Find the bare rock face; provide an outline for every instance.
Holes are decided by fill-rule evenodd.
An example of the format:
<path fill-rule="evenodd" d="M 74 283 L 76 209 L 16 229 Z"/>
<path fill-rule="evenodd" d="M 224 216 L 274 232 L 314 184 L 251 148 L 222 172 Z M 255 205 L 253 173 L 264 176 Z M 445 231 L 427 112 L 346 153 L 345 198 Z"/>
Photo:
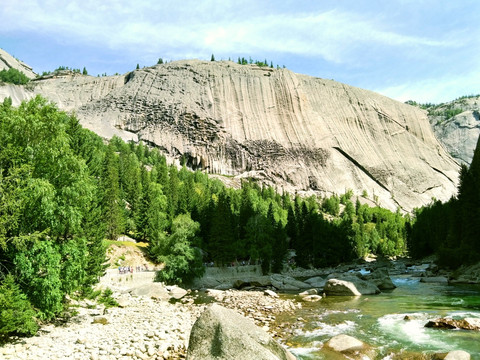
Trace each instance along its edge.
<path fill-rule="evenodd" d="M 391 209 L 401 208 L 408 211 L 436 199 L 447 200 L 456 190 L 459 166 L 436 140 L 424 111 L 369 91 L 328 80 L 297 74 L 285 69 L 261 68 L 255 65 L 239 65 L 228 61 L 214 62 L 187 60 L 137 70 L 122 76 L 96 78 L 88 76 L 72 75 L 36 81 L 28 91 L 23 87 L 0 88 L 0 97 L 11 96 L 15 103 L 39 93 L 56 102 L 61 109 L 74 110 L 83 125 L 104 137 L 120 136 L 127 140 L 142 140 L 158 147 L 171 159 L 186 158 L 188 167 L 204 170 L 210 173 L 234 176 L 234 180 L 243 177 L 252 177 L 290 192 L 343 193 L 350 188 L 359 196 L 365 189 L 370 200 Z"/>
<path fill-rule="evenodd" d="M 471 163 L 473 155 L 480 133 L 480 96 L 476 96 L 457 100 L 437 106 L 429 111 L 429 120 L 434 130 L 435 135 L 445 147 L 448 152 L 460 163 L 469 164 Z M 457 115 L 451 116 L 448 113 Z"/>
<path fill-rule="evenodd" d="M 244 317 L 232 310 L 224 308 L 217 304 L 213 304 L 202 313 L 193 326 L 190 336 L 187 355 L 187 359 L 191 360 L 198 359 L 206 360 L 211 359 L 247 359 L 272 360 L 276 359 L 293 360 L 296 358 L 274 340 L 265 331 L 258 327 L 250 320 Z"/>
<path fill-rule="evenodd" d="M 0 48 L 0 70 L 7 70 L 13 68 L 22 72 L 29 78 L 32 79 L 36 77 L 36 75 L 33 71 L 31 67 L 23 62 L 15 58 L 5 51 Z"/>

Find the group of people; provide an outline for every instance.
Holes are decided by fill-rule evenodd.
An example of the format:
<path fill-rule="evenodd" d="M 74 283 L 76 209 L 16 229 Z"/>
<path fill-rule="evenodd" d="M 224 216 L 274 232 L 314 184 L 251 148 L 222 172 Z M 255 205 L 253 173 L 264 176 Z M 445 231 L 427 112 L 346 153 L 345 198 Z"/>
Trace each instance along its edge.
<path fill-rule="evenodd" d="M 147 265 L 146 264 L 142 266 L 134 266 L 136 267 L 130 266 L 119 266 L 118 268 L 119 274 L 124 274 L 133 273 L 134 271 L 139 272 L 143 271 L 147 271 L 149 270 Z"/>

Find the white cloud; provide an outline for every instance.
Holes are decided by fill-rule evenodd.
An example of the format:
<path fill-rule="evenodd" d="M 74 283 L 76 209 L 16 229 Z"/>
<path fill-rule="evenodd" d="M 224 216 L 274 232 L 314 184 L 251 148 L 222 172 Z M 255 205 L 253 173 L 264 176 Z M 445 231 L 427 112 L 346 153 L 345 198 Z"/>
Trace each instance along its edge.
<path fill-rule="evenodd" d="M 386 88 L 381 88 L 374 90 L 377 92 L 392 98 L 403 102 L 409 100 L 413 100 L 422 103 L 438 103 L 447 102 L 464 95 L 475 95 L 480 94 L 480 88 L 478 80 L 480 77 L 480 69 L 469 73 L 456 75 L 457 74 L 450 74 L 433 78 L 421 79 L 417 81 L 411 81 Z"/>
<path fill-rule="evenodd" d="M 438 47 L 452 46 L 452 43 L 428 38 L 403 35 L 386 29 L 386 25 L 344 11 L 332 10 L 314 13 L 295 12 L 293 8 L 291 14 L 266 15 L 262 12 L 236 15 L 228 10 L 232 8 L 232 3 L 215 1 L 183 1 L 181 6 L 173 6 L 171 2 L 161 2 L 109 0 L 101 2 L 91 0 L 66 2 L 57 0 L 26 0 L 18 4 L 18 0 L 4 0 L 5 4 L 0 15 L 0 29 L 12 31 L 32 31 L 49 34 L 55 38 L 109 47 L 114 50 L 124 49 L 136 52 L 143 48 L 157 54 L 167 47 L 176 48 L 181 58 L 183 52 L 198 53 L 213 51 L 223 53 L 243 52 L 249 55 L 258 51 L 288 53 L 303 56 L 321 57 L 328 61 L 339 63 L 354 62 L 364 54 L 356 52 L 360 47 L 411 47 L 415 46 Z M 229 16 L 219 16 L 225 13 Z"/>

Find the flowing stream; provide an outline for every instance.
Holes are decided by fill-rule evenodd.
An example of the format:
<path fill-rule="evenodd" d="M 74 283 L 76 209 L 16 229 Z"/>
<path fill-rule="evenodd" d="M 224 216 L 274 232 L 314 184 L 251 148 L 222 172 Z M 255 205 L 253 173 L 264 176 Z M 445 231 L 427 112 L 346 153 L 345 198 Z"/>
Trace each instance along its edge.
<path fill-rule="evenodd" d="M 301 321 L 305 324 L 297 328 L 292 336 L 286 339 L 292 353 L 300 359 L 326 359 L 321 350 L 323 343 L 335 335 L 342 334 L 350 335 L 378 349 L 378 359 L 390 359 L 393 353 L 403 353 L 405 358 L 412 358 L 413 354 L 424 353 L 446 352 L 454 350 L 463 350 L 469 352 L 473 359 L 480 359 L 480 332 L 457 330 L 443 330 L 424 328 L 427 321 L 442 317 L 462 318 L 467 317 L 480 318 L 480 285 L 452 285 L 433 283 L 420 283 L 419 278 L 398 276 L 392 278 L 397 289 L 377 295 L 356 297 L 327 297 L 316 303 L 305 303 L 302 309 L 291 315 L 280 317 L 276 321 L 295 323 Z M 407 314 L 411 320 L 404 319 Z"/>

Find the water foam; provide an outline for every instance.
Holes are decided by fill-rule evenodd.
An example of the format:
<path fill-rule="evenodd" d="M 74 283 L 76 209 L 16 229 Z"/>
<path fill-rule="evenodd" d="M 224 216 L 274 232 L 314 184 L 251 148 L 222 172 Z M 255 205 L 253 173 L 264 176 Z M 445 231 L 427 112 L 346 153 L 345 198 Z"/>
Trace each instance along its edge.
<path fill-rule="evenodd" d="M 446 346 L 447 344 L 439 340 L 434 338 L 429 334 L 429 330 L 424 327 L 425 324 L 428 320 L 427 315 L 423 313 L 411 313 L 413 314 L 388 314 L 378 319 L 379 329 L 389 337 L 397 340 L 400 342 L 418 345 L 423 345 L 429 347 L 436 347 L 441 348 Z M 406 315 L 413 319 L 411 320 L 404 320 Z"/>
<path fill-rule="evenodd" d="M 352 321 L 347 320 L 347 321 L 332 325 L 321 322 L 317 322 L 318 328 L 310 331 L 306 331 L 303 335 L 308 338 L 328 336 L 332 337 L 341 334 L 352 332 L 356 328 L 356 323 Z"/>

